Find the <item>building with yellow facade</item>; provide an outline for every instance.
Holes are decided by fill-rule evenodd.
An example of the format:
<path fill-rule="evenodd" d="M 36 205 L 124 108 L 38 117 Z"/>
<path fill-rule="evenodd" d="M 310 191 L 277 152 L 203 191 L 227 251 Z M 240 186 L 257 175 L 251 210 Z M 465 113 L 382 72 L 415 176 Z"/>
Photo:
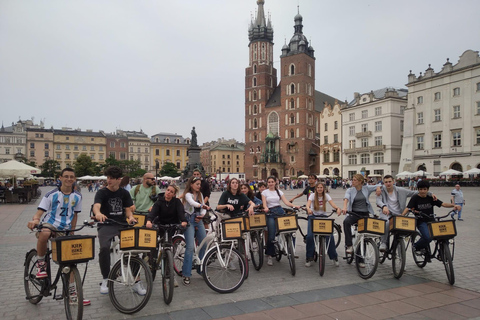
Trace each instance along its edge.
<path fill-rule="evenodd" d="M 158 161 L 158 170 L 160 170 L 164 164 L 169 162 L 175 164 L 175 165 L 180 173 L 188 164 L 188 157 L 187 150 L 190 145 L 190 138 L 185 138 L 178 134 L 166 133 L 158 133 L 150 137 L 151 149 L 151 159 L 152 159 L 150 172 L 155 174 L 156 168 L 156 164 Z"/>
<path fill-rule="evenodd" d="M 65 128 L 61 130 L 53 130 L 54 148 L 53 152 L 55 157 L 53 159 L 60 163 L 60 168 L 73 167 L 75 161 L 79 155 L 84 154 L 88 155 L 92 160 L 94 162 L 101 164 L 105 163 L 106 155 L 106 135 L 102 132 L 94 132 L 90 130 L 83 131 L 79 130 L 73 130 Z"/>

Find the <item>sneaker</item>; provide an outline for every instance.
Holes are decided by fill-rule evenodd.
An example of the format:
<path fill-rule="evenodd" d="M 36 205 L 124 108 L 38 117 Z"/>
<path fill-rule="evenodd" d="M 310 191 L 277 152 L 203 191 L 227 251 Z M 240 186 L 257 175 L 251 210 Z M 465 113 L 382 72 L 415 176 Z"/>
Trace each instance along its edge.
<path fill-rule="evenodd" d="M 132 288 L 134 292 L 135 292 L 139 295 L 143 296 L 146 295 L 147 290 L 144 288 L 141 281 L 139 281 L 135 283 Z"/>
<path fill-rule="evenodd" d="M 109 293 L 108 284 L 108 279 L 103 279 L 100 287 L 100 293 L 103 294 L 107 294 Z"/>
<path fill-rule="evenodd" d="M 335 267 L 339 267 L 339 263 L 338 258 L 334 258 L 336 259 L 332 260 Z"/>
<path fill-rule="evenodd" d="M 379 250 L 381 252 L 385 252 L 387 250 L 387 246 L 385 242 L 384 244 L 383 241 L 380 245 Z"/>
<path fill-rule="evenodd" d="M 305 265 L 305 267 L 311 267 L 312 263 L 313 262 L 309 259 L 307 259 Z"/>
<path fill-rule="evenodd" d="M 421 256 L 425 255 L 425 250 L 423 249 L 415 249 L 415 255 L 417 256 Z"/>
<path fill-rule="evenodd" d="M 40 260 L 38 261 L 37 262 L 37 270 L 36 277 L 37 279 L 49 277 L 48 276 L 46 269 L 46 264 L 44 260 Z"/>
<path fill-rule="evenodd" d="M 360 268 L 365 268 L 365 263 L 361 262 L 359 262 L 358 265 Z"/>
<path fill-rule="evenodd" d="M 87 306 L 91 305 L 91 301 L 88 299 L 84 299 L 83 302 L 83 306 Z"/>
<path fill-rule="evenodd" d="M 177 280 L 175 276 L 174 278 L 174 287 L 179 287 L 178 281 Z"/>
<path fill-rule="evenodd" d="M 353 252 L 353 246 L 348 246 L 346 249 L 346 253 L 348 254 L 352 254 Z"/>
<path fill-rule="evenodd" d="M 267 259 L 267 265 L 269 266 L 273 266 L 273 260 L 271 256 L 268 256 Z"/>
<path fill-rule="evenodd" d="M 190 285 L 190 277 L 183 277 L 183 284 L 186 286 Z"/>
<path fill-rule="evenodd" d="M 458 221 L 465 221 L 461 218 L 458 218 Z"/>

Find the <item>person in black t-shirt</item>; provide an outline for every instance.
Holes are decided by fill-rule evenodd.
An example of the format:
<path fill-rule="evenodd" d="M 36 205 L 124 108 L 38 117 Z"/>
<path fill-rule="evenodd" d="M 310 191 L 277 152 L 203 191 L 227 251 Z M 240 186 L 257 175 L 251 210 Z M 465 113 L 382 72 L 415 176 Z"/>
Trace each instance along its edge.
<path fill-rule="evenodd" d="M 242 211 L 247 210 L 248 206 L 249 215 L 253 215 L 253 208 L 255 205 L 245 194 L 241 193 L 240 188 L 240 184 L 237 178 L 232 178 L 229 182 L 227 190 L 223 192 L 220 198 L 217 206 L 217 210 L 224 210 L 229 216 L 233 217 L 238 215 L 242 213 Z"/>
<path fill-rule="evenodd" d="M 433 197 L 427 194 L 430 186 L 428 181 L 423 180 L 417 183 L 418 193 L 417 195 L 412 196 L 407 206 L 401 215 L 406 215 L 409 210 L 416 211 L 421 211 L 429 217 L 419 217 L 417 220 L 417 228 L 421 235 L 420 239 L 413 245 L 418 254 L 421 254 L 422 250 L 426 249 L 429 244 L 432 240 L 429 233 L 428 226 L 428 222 L 434 221 L 434 206 L 441 207 L 451 208 L 455 207 L 457 209 L 458 206 L 450 203 L 446 203 L 439 200 L 434 200 Z"/>
<path fill-rule="evenodd" d="M 298 194 L 289 201 L 292 202 L 297 198 L 301 197 L 302 195 L 306 195 L 308 201 L 309 195 L 315 193 L 315 187 L 317 180 L 317 176 L 314 174 L 310 174 L 308 177 L 308 185 L 302 192 Z"/>

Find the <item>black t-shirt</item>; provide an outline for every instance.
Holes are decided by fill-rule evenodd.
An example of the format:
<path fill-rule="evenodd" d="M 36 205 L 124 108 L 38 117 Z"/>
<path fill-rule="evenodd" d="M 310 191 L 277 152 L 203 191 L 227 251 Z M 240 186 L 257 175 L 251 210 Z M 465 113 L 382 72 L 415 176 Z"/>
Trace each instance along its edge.
<path fill-rule="evenodd" d="M 310 195 L 311 194 L 315 192 L 315 186 L 312 187 L 308 186 L 304 189 L 303 194 L 307 196 L 307 201 Z"/>
<path fill-rule="evenodd" d="M 434 201 L 432 196 L 427 195 L 424 199 L 417 194 L 412 196 L 407 206 L 408 208 L 413 210 L 420 211 L 426 214 L 430 217 L 429 219 L 421 217 L 417 218 L 417 222 L 429 222 L 434 221 L 434 213 L 433 206 L 441 207 L 443 202 L 439 200 Z"/>
<path fill-rule="evenodd" d="M 104 188 L 97 191 L 94 200 L 94 204 L 99 203 L 101 204 L 100 212 L 108 218 L 121 222 L 125 222 L 125 218 L 126 218 L 124 209 L 133 205 L 133 202 L 129 193 L 129 192 L 122 188 L 120 188 L 114 192 L 110 191 L 108 188 Z"/>
<path fill-rule="evenodd" d="M 221 205 L 226 205 L 228 204 L 233 205 L 234 209 L 233 211 L 226 210 L 226 212 L 233 216 L 237 215 L 242 212 L 241 211 L 246 209 L 250 200 L 245 194 L 241 193 L 236 195 L 232 195 L 230 192 L 226 191 L 224 192 L 223 192 L 219 200 L 218 204 Z"/>

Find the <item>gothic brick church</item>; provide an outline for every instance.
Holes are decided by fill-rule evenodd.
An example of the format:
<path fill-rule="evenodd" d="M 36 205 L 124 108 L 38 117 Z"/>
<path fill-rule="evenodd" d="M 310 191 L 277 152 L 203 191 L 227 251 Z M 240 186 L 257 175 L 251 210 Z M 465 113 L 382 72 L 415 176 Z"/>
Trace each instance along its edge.
<path fill-rule="evenodd" d="M 279 178 L 298 176 L 311 173 L 319 174 L 319 151 L 320 113 L 327 104 L 333 106 L 336 99 L 321 92 L 315 90 L 315 52 L 303 32 L 303 18 L 298 12 L 294 19 L 294 33 L 288 44 L 282 47 L 280 58 L 280 82 L 277 81 L 277 70 L 273 67 L 274 55 L 273 30 L 270 19 L 266 20 L 264 9 L 265 0 L 258 0 L 257 16 L 253 19 L 249 28 L 249 64 L 246 69 L 245 86 L 245 169 L 246 179 L 264 179 L 268 176 L 273 175 Z"/>

